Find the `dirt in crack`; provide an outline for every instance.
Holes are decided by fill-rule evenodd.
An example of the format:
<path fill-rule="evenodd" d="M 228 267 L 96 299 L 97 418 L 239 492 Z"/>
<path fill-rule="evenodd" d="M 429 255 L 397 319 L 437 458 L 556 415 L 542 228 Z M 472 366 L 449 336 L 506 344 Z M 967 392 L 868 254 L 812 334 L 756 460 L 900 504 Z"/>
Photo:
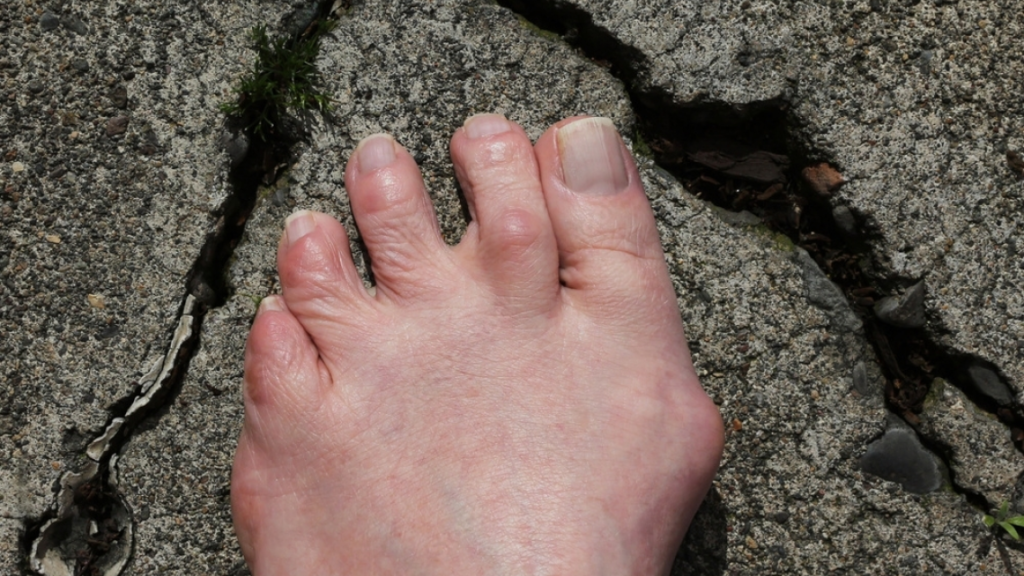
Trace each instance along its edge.
<path fill-rule="evenodd" d="M 303 115 L 312 110 L 327 112 L 329 98 L 316 90 L 317 76 L 314 64 L 321 37 L 331 29 L 335 16 L 349 7 L 348 1 L 320 0 L 298 9 L 283 20 L 284 36 L 271 39 L 262 25 L 253 30 L 252 38 L 257 55 L 255 70 L 240 83 L 238 100 L 221 108 L 230 115 L 226 126 L 235 134 L 224 142 L 231 158 L 231 194 L 212 215 L 215 223 L 186 279 L 186 294 L 166 356 L 136 386 L 132 394 L 113 404 L 112 416 L 103 433 L 89 444 L 84 468 L 61 478 L 55 505 L 45 516 L 28 523 L 23 541 L 30 571 L 41 574 L 72 574 L 76 576 L 117 576 L 127 563 L 132 549 L 133 522 L 130 509 L 117 490 L 116 457 L 139 425 L 159 419 L 179 395 L 191 358 L 198 346 L 203 319 L 208 311 L 224 304 L 232 293 L 226 278 L 227 267 L 256 202 L 259 185 L 273 182 L 292 159 L 291 147 L 307 135 Z M 297 90 L 296 78 L 305 82 Z"/>
<path fill-rule="evenodd" d="M 913 284 L 911 279 L 894 278 L 873 269 L 869 246 L 878 237 L 861 216 L 848 208 L 830 203 L 830 197 L 842 184 L 841 175 L 823 156 L 805 148 L 792 134 L 786 101 L 779 100 L 757 102 L 739 106 L 702 102 L 680 105 L 666 91 L 639 86 L 647 68 L 645 56 L 595 24 L 589 14 L 564 2 L 538 3 L 521 0 L 497 0 L 537 27 L 553 32 L 620 79 L 628 91 L 638 120 L 637 151 L 652 156 L 657 164 L 675 175 L 693 194 L 729 211 L 749 213 L 808 252 L 825 274 L 842 289 L 855 312 L 864 322 L 866 335 L 874 349 L 887 381 L 885 396 L 889 409 L 915 424 L 933 380 L 941 377 L 963 391 L 977 406 L 998 416 L 1010 429 L 1019 449 L 1024 438 L 1024 412 L 1011 401 L 1001 403 L 979 390 L 975 371 L 980 367 L 998 380 L 998 370 L 971 357 L 952 352 L 936 344 L 923 328 L 900 328 L 880 320 L 873 309 L 879 300 L 902 292 Z"/>

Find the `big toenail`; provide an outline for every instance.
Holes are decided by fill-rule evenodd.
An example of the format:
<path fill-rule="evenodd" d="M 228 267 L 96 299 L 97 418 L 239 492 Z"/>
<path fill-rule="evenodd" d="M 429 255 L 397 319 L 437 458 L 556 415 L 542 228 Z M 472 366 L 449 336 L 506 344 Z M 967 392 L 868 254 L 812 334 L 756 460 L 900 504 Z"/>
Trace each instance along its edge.
<path fill-rule="evenodd" d="M 367 173 L 384 167 L 392 163 L 395 159 L 395 144 L 393 139 L 389 135 L 383 134 L 377 134 L 366 138 L 357 146 L 357 153 L 360 172 Z"/>
<path fill-rule="evenodd" d="M 629 182 L 619 136 L 613 123 L 608 118 L 583 118 L 558 129 L 557 141 L 564 181 L 567 187 L 575 192 L 599 195 L 613 194 L 625 189 Z"/>
<path fill-rule="evenodd" d="M 307 235 L 316 228 L 316 222 L 312 212 L 303 210 L 290 215 L 286 220 L 285 226 L 288 245 L 290 246 L 294 244 L 303 237 Z"/>
<path fill-rule="evenodd" d="M 509 131 L 511 127 L 510 123 L 501 115 L 497 114 L 478 114 L 467 119 L 464 125 L 467 135 L 472 139 L 482 138 L 488 136 L 499 134 Z"/>
<path fill-rule="evenodd" d="M 280 296 L 271 295 L 263 298 L 260 303 L 258 311 L 260 314 L 271 311 L 284 311 L 284 306 Z"/>

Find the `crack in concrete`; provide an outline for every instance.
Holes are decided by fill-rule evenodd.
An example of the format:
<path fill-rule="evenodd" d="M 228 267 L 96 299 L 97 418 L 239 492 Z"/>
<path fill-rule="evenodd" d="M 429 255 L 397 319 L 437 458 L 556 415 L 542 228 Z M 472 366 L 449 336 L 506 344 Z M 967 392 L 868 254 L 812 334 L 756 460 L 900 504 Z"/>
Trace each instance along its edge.
<path fill-rule="evenodd" d="M 185 299 L 166 353 L 140 380 L 138 391 L 117 404 L 130 403 L 121 415 L 112 418 L 102 433 L 90 442 L 86 450 L 87 464 L 76 472 L 68 472 L 61 477 L 54 507 L 31 531 L 37 534 L 30 540 L 29 567 L 36 572 L 48 576 L 69 576 L 82 574 L 112 576 L 119 574 L 128 561 L 133 545 L 133 522 L 131 510 L 118 493 L 117 452 L 130 437 L 134 428 L 175 396 L 174 392 L 183 379 L 188 363 L 198 343 L 198 335 L 205 310 L 198 305 L 195 297 L 190 293 Z"/>
<path fill-rule="evenodd" d="M 770 196 L 779 193 L 784 185 L 793 202 L 791 213 L 780 215 L 799 223 L 794 227 L 776 227 L 798 246 L 806 246 L 799 227 L 800 218 L 813 219 L 842 246 L 843 256 L 861 256 L 874 239 L 864 220 L 845 206 L 832 206 L 820 189 L 815 197 L 814 184 L 802 171 L 812 169 L 827 172 L 832 167 L 820 162 L 823 154 L 809 150 L 793 150 L 786 101 L 779 99 L 736 105 L 715 102 L 677 103 L 671 94 L 659 88 L 638 86 L 649 68 L 647 56 L 594 23 L 591 15 L 566 3 L 535 3 L 522 0 L 496 0 L 499 5 L 509 9 L 545 36 L 554 34 L 609 70 L 626 88 L 644 140 L 638 143 L 652 153 L 658 170 L 669 172 L 693 193 L 727 210 L 735 209 L 726 199 L 694 189 L 681 177 L 680 168 L 685 162 L 704 171 L 742 179 L 745 175 L 732 173 L 754 167 L 753 180 L 776 170 L 782 177 L 779 190 L 768 189 L 761 193 Z M 911 421 L 934 377 L 950 381 L 983 409 L 995 415 L 1018 437 L 1024 438 L 1024 413 L 1019 406 L 995 406 L 992 400 L 966 385 L 960 366 L 976 364 L 978 359 L 938 345 L 922 328 L 900 329 L 880 323 L 851 293 L 851 289 L 870 287 L 879 296 L 891 294 L 910 283 L 881 274 L 870 277 L 858 269 L 855 276 L 832 290 L 852 318 L 837 318 L 844 327 L 861 330 L 876 353 L 876 362 L 887 375 L 886 410 Z M 951 463 L 951 448 L 938 438 L 930 438 L 914 425 L 913 432 L 946 466 L 952 488 L 975 506 L 987 512 L 991 505 L 980 494 L 957 484 Z M 900 405 L 893 395 L 913 353 L 923 357 L 934 369 L 919 371 L 918 378 L 928 382 L 918 396 Z M 723 141 L 743 142 L 735 158 L 714 157 Z M 836 218 L 836 212 L 845 211 L 855 228 L 852 241 Z M 823 281 L 833 284 L 820 253 L 811 254 Z M 801 176 L 808 181 L 811 192 L 796 189 Z M 702 144 L 685 141 L 677 135 L 685 133 Z M 906 341 L 918 342 L 923 350 L 908 348 Z M 659 151 L 654 145 L 657 139 L 664 144 Z M 793 156 L 792 166 L 783 163 Z"/>
<path fill-rule="evenodd" d="M 30 570 L 45 576 L 118 576 L 130 560 L 133 547 L 134 518 L 128 504 L 120 494 L 117 469 L 118 453 L 142 422 L 160 418 L 160 411 L 174 402 L 184 382 L 192 356 L 199 347 L 203 321 L 208 312 L 223 305 L 232 291 L 226 280 L 226 273 L 235 249 L 244 232 L 246 222 L 255 205 L 259 184 L 274 179 L 292 159 L 290 149 L 295 140 L 279 134 L 280 142 L 267 142 L 246 134 L 224 142 L 232 159 L 231 174 L 232 192 L 211 215 L 215 225 L 207 236 L 186 279 L 186 292 L 166 353 L 144 373 L 133 393 L 115 403 L 111 413 L 115 413 L 103 431 L 86 446 L 86 465 L 61 477 L 53 506 L 44 516 L 30 521 L 25 537 Z M 286 26 L 298 26 L 298 32 L 290 32 L 293 44 L 303 32 L 320 20 L 336 18 L 350 6 L 348 0 L 314 0 L 305 8 L 299 8 L 285 18 Z M 248 142 L 242 152 L 231 149 L 241 138 Z"/>

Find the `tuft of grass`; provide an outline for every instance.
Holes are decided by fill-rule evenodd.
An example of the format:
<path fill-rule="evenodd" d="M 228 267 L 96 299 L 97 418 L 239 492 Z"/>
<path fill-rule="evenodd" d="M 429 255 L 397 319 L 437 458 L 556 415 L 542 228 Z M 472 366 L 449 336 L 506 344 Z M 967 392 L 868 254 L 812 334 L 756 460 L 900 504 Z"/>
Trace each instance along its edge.
<path fill-rule="evenodd" d="M 272 39 L 268 36 L 266 26 L 262 24 L 255 26 L 249 35 L 257 55 L 253 70 L 244 76 L 235 90 L 237 98 L 220 106 L 221 111 L 240 122 L 245 129 L 265 142 L 271 137 L 278 136 L 282 120 L 292 111 L 314 111 L 326 112 L 330 110 L 331 97 L 320 88 L 320 76 L 315 64 L 322 36 L 334 28 L 335 21 L 327 19 L 319 19 L 296 38 L 281 37 Z"/>
<path fill-rule="evenodd" d="M 647 142 L 646 142 L 638 128 L 634 133 L 633 144 L 633 150 L 636 154 L 651 159 L 655 158 L 653 152 Z"/>
<path fill-rule="evenodd" d="M 1013 539 L 1017 540 L 1021 539 L 1016 527 L 1024 527 L 1024 516 L 1015 516 L 1011 517 L 1009 514 L 1009 503 L 1004 501 L 996 512 L 994 516 L 987 514 L 983 516 L 983 522 L 987 527 L 992 528 L 997 525 L 1010 535 Z"/>

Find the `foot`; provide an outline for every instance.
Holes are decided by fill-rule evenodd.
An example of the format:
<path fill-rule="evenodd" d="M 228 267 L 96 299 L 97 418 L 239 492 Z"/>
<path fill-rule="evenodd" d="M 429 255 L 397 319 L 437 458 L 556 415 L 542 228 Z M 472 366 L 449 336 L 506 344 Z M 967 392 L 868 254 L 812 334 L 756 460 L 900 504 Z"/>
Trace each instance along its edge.
<path fill-rule="evenodd" d="M 533 147 L 522 128 L 494 114 L 472 117 L 453 137 L 450 151 L 473 219 L 458 247 L 445 246 L 414 159 L 387 135 L 363 140 L 346 169 L 351 206 L 371 258 L 377 290 L 367 292 L 354 266 L 345 229 L 332 216 L 302 211 L 288 218 L 277 261 L 284 295 L 265 298 L 252 328 L 245 360 L 245 420 L 233 470 L 232 499 L 235 526 L 246 559 L 255 576 L 369 574 L 664 574 L 717 469 L 722 447 L 721 420 L 694 373 L 653 217 L 634 163 L 609 120 L 589 118 L 567 119 L 548 130 Z"/>

